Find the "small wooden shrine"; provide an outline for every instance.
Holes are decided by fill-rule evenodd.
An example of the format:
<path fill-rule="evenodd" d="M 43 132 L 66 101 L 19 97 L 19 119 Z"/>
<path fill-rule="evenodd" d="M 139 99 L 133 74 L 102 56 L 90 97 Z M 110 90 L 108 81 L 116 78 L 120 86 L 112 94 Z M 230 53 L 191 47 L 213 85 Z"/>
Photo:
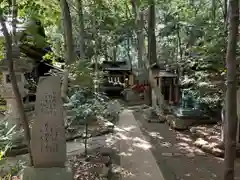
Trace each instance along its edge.
<path fill-rule="evenodd" d="M 155 86 L 151 88 L 154 90 L 157 97 L 156 98 L 156 103 L 157 105 L 160 104 L 159 99 L 161 99 L 162 103 L 173 104 L 177 104 L 179 100 L 179 95 L 178 76 L 175 70 L 169 68 L 169 69 L 165 66 L 160 64 L 156 64 L 156 63 L 151 66 L 153 82 L 153 86 Z"/>
<path fill-rule="evenodd" d="M 104 80 L 101 86 L 101 89 L 105 92 L 109 94 L 111 94 L 120 95 L 122 91 L 123 91 L 125 87 L 131 84 L 133 84 L 133 77 L 131 69 L 131 66 L 126 62 L 128 61 L 119 61 L 115 62 L 109 61 L 103 61 L 103 63 L 99 65 L 99 69 L 100 69 L 107 74 L 104 75 Z"/>

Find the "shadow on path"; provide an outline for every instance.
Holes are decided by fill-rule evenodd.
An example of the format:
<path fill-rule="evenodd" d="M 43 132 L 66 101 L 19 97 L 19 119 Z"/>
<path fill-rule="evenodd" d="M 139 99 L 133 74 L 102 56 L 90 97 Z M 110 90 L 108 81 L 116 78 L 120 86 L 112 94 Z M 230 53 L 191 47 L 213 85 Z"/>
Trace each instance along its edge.
<path fill-rule="evenodd" d="M 158 163 L 159 166 L 163 173 L 166 180 L 176 179 L 185 180 L 219 180 L 223 179 L 223 159 L 214 157 L 214 156 L 205 153 L 200 149 L 194 146 L 193 143 L 194 142 L 188 133 L 184 132 L 180 132 L 170 129 L 168 125 L 164 123 L 148 123 L 143 117 L 142 112 L 136 112 L 135 110 L 134 115 L 135 119 L 137 119 L 139 125 L 142 131 L 145 136 L 149 141 L 152 146 L 151 150 Z M 240 180 L 240 171 L 237 170 L 240 169 L 240 164 L 238 160 L 236 163 L 236 173 L 235 178 Z"/>

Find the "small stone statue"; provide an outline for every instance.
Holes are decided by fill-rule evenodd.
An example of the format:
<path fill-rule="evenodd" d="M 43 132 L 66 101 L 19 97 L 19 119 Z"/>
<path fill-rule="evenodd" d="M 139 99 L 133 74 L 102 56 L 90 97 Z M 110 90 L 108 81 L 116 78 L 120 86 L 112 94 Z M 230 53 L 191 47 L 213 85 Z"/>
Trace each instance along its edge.
<path fill-rule="evenodd" d="M 194 108 L 196 103 L 193 96 L 185 90 L 183 90 L 182 97 L 182 103 L 181 107 L 184 108 Z"/>

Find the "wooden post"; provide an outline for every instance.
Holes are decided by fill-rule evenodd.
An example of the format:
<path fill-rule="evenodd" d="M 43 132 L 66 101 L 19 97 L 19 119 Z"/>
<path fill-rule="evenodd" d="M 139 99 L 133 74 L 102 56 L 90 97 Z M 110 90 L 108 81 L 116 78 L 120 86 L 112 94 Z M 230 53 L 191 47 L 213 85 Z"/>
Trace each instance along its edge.
<path fill-rule="evenodd" d="M 177 82 L 178 82 L 177 78 L 175 78 L 175 84 L 174 82 L 175 86 L 175 103 L 178 103 L 179 101 L 179 87 Z"/>
<path fill-rule="evenodd" d="M 173 83 L 172 78 L 169 84 L 169 102 L 171 105 L 172 99 L 172 81 Z"/>

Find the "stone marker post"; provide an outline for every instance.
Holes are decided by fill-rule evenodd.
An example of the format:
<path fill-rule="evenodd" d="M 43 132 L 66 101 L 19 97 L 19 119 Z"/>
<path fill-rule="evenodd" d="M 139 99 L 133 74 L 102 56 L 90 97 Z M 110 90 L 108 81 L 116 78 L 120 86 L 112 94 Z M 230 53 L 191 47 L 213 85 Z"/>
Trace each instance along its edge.
<path fill-rule="evenodd" d="M 66 157 L 66 142 L 64 122 L 63 111 L 63 103 L 61 97 L 60 86 L 61 82 L 59 77 L 55 76 L 50 76 L 48 77 L 41 77 L 39 81 L 36 97 L 35 111 L 36 115 L 36 119 L 32 126 L 32 133 L 31 146 L 33 161 L 34 166 L 25 169 L 23 173 L 23 180 L 72 180 L 72 172 L 65 167 Z"/>

